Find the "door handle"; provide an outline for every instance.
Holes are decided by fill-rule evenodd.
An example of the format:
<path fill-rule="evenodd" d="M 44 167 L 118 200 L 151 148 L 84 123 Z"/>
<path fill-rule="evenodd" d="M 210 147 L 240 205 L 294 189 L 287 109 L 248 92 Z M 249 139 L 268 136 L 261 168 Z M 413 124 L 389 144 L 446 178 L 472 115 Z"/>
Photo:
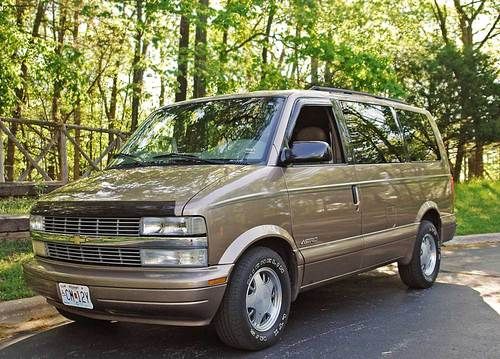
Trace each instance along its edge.
<path fill-rule="evenodd" d="M 356 185 L 352 185 L 351 189 L 352 191 L 353 202 L 356 207 L 356 211 L 357 210 L 359 209 L 360 201 L 358 186 Z"/>

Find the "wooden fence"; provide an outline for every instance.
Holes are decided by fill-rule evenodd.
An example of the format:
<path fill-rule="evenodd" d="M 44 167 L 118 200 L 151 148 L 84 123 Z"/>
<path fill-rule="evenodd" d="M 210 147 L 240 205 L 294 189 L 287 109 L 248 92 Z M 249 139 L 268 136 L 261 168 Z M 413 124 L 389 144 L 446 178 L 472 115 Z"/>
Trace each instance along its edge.
<path fill-rule="evenodd" d="M 105 166 L 108 159 L 121 145 L 128 135 L 124 132 L 112 129 L 94 128 L 70 124 L 66 124 L 37 120 L 0 117 L 0 196 L 2 196 L 2 186 L 5 192 L 12 192 L 12 195 L 19 195 L 14 188 L 35 182 L 39 186 L 53 186 L 67 183 L 70 178 L 69 167 L 68 144 L 72 147 L 73 160 L 72 165 L 79 168 L 73 172 L 72 179 L 87 175 L 93 170 L 100 170 Z M 17 153 L 14 160 L 7 157 L 8 151 Z M 94 145 L 94 136 L 99 136 L 98 145 Z M 81 166 L 80 158 L 85 165 Z M 87 146 L 81 144 L 86 142 Z"/>

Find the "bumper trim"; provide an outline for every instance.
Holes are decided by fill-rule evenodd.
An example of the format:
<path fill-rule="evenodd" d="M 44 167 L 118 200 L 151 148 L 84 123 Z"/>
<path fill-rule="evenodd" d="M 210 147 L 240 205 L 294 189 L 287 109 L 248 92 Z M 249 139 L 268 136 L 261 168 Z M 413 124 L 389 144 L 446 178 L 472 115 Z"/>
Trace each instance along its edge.
<path fill-rule="evenodd" d="M 126 301 L 122 300 L 102 299 L 97 300 L 102 303 L 110 303 L 117 304 L 115 303 L 123 304 L 123 303 L 136 305 L 161 306 L 167 306 L 165 307 L 172 306 L 184 306 L 197 305 L 201 304 L 208 303 L 208 299 L 198 301 L 184 302 L 165 302 L 143 301 Z"/>

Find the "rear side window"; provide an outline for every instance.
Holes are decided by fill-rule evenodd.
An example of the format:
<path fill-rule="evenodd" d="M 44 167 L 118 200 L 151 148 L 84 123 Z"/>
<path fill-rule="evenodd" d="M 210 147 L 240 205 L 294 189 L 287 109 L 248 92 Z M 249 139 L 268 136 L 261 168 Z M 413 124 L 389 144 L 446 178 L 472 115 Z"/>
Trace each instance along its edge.
<path fill-rule="evenodd" d="M 400 123 L 407 148 L 410 161 L 436 161 L 440 159 L 440 155 L 439 150 L 435 136 L 428 118 L 423 114 L 411 111 L 397 109 L 398 122 Z"/>
<path fill-rule="evenodd" d="M 343 112 L 350 135 L 351 145 L 354 150 L 356 162 L 362 164 L 385 163 L 404 162 L 406 157 L 401 134 L 389 107 L 371 104 L 352 102 L 341 102 Z"/>

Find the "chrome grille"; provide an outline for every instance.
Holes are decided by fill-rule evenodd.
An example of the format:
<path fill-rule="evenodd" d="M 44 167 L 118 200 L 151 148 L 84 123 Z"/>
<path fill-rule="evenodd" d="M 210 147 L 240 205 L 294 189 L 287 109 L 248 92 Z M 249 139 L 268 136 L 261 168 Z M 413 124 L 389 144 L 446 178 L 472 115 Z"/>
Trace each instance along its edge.
<path fill-rule="evenodd" d="M 54 217 L 46 216 L 44 219 L 44 231 L 53 233 L 72 234 L 76 234 L 92 236 L 138 236 L 140 229 L 140 218 L 97 218 L 75 217 Z"/>
<path fill-rule="evenodd" d="M 140 250 L 136 248 L 117 247 L 80 245 L 50 242 L 46 242 L 48 258 L 66 261 L 94 264 L 123 265 L 130 266 L 141 266 L 141 261 Z"/>

